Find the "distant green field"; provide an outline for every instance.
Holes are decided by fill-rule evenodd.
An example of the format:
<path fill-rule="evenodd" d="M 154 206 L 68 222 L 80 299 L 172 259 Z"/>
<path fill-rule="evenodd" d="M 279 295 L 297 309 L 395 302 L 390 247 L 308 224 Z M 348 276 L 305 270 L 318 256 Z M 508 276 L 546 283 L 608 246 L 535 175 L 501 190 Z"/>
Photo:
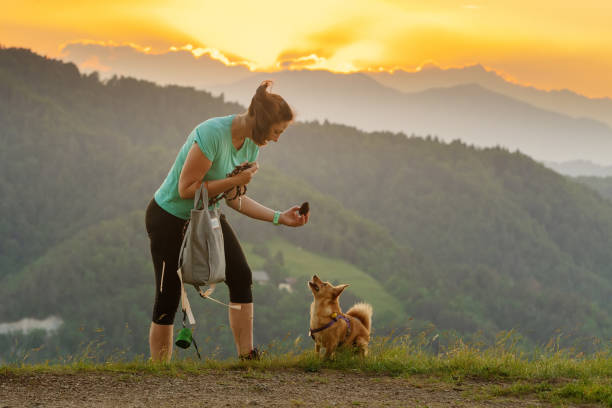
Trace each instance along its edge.
<path fill-rule="evenodd" d="M 406 322 L 407 317 L 400 302 L 386 291 L 380 283 L 358 268 L 342 260 L 321 256 L 281 240 L 274 240 L 267 245 L 271 253 L 275 254 L 279 250 L 283 252 L 285 264 L 290 275 L 297 277 L 317 275 L 324 280 L 335 284 L 342 283 L 347 283 L 351 285 L 346 289 L 373 306 L 374 312 L 374 322 L 377 316 L 384 316 L 384 321 L 392 321 L 401 324 Z M 253 243 L 243 243 L 244 250 L 250 265 L 254 269 L 263 269 L 264 259 L 260 256 L 253 253 Z M 297 287 L 298 291 L 302 286 L 306 290 L 305 281 L 303 284 L 298 282 Z"/>

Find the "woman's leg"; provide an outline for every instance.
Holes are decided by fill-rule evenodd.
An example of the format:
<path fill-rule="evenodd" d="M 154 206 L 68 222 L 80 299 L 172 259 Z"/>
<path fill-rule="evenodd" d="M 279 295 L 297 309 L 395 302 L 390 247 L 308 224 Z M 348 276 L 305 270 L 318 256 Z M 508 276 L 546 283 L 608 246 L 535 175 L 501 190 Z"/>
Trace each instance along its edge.
<path fill-rule="evenodd" d="M 182 239 L 182 234 L 185 221 L 168 213 L 160 207 L 152 200 L 147 208 L 146 217 L 146 226 L 150 241 L 150 246 L 155 273 L 155 298 L 149 335 L 149 342 L 152 361 L 169 361 L 172 355 L 173 335 L 173 322 L 180 298 L 180 283 L 177 273 L 178 258 Z"/>
<path fill-rule="evenodd" d="M 224 239 L 224 246 L 226 262 L 226 283 L 228 286 L 230 294 L 230 304 L 241 306 L 240 310 L 229 308 L 229 321 L 235 341 L 237 352 L 239 356 L 248 356 L 253 349 L 253 315 L 254 317 L 252 294 L 252 275 L 251 271 L 236 235 L 227 221 L 224 215 L 220 215 L 221 223 Z"/>
<path fill-rule="evenodd" d="M 230 305 L 240 305 L 242 309 L 238 310 L 229 307 L 229 322 L 233 334 L 237 352 L 239 356 L 248 356 L 253 348 L 253 303 L 241 303 L 241 304 L 230 302 Z"/>
<path fill-rule="evenodd" d="M 157 362 L 164 361 L 166 362 L 171 360 L 172 355 L 173 333 L 173 325 L 162 325 L 152 322 L 150 327 L 149 340 L 151 359 Z"/>

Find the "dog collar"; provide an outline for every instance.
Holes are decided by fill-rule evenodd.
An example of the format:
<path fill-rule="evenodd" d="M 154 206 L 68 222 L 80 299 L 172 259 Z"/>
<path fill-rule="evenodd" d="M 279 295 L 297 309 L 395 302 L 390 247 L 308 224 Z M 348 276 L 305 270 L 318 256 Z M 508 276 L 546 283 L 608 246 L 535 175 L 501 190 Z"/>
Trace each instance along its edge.
<path fill-rule="evenodd" d="M 329 323 L 322 327 L 315 329 L 309 329 L 309 335 L 314 341 L 314 334 L 324 330 L 330 327 L 335 324 L 338 320 L 338 318 L 342 319 L 343 320 L 347 323 L 347 331 L 345 336 L 345 340 L 347 338 L 350 333 L 350 327 L 351 329 L 350 321 L 348 318 L 343 315 L 339 315 L 335 312 L 331 315 L 332 321 L 329 322 Z"/>

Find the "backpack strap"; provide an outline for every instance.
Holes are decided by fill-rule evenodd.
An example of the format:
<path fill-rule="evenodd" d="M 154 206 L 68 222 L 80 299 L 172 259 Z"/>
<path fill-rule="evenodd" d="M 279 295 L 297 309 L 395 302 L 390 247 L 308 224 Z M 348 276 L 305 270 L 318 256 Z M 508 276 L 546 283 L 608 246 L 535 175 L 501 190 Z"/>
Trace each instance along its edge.
<path fill-rule="evenodd" d="M 182 271 L 180 267 L 177 271 L 179 278 L 181 286 L 181 308 L 188 318 L 189 324 L 194 325 L 195 321 L 185 290 L 184 285 L 182 278 Z"/>
<path fill-rule="evenodd" d="M 196 191 L 195 195 L 194 196 L 194 205 L 193 207 L 194 209 L 203 209 L 208 207 L 208 192 L 205 186 L 205 182 L 202 182 L 200 186 Z M 200 200 L 202 204 L 202 207 L 200 208 Z"/>
<path fill-rule="evenodd" d="M 210 296 L 213 292 L 215 290 L 216 284 L 209 284 L 210 288 L 203 292 L 201 288 L 198 286 L 194 285 L 200 296 L 205 299 L 208 299 L 225 306 L 232 309 L 241 310 L 241 305 L 232 305 L 226 304 L 218 300 L 213 298 Z"/>

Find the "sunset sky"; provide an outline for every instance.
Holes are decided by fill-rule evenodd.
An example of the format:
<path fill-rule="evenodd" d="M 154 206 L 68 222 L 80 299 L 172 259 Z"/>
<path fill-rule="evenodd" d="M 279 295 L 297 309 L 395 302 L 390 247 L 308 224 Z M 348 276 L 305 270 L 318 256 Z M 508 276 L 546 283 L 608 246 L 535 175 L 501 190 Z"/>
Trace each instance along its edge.
<path fill-rule="evenodd" d="M 409 1 L 387 0 L 314 0 L 304 1 L 272 0 L 243 1 L 151 0 L 64 0 L 44 1 L 24 0 L 17 2 L 0 0 L 0 45 L 26 47 L 50 57 L 61 57 L 63 45 L 75 42 L 100 42 L 104 44 L 131 44 L 143 52 L 162 53 L 191 44 L 195 57 L 208 52 L 229 63 L 245 63 L 255 70 L 275 70 L 281 67 L 321 68 L 344 72 L 385 69 L 417 70 L 425 64 L 432 63 L 444 68 L 481 64 L 502 74 L 511 80 L 543 89 L 570 89 L 590 97 L 612 97 L 612 4 L 609 0 L 583 0 L 579 2 L 560 0 L 421 0 Z"/>

